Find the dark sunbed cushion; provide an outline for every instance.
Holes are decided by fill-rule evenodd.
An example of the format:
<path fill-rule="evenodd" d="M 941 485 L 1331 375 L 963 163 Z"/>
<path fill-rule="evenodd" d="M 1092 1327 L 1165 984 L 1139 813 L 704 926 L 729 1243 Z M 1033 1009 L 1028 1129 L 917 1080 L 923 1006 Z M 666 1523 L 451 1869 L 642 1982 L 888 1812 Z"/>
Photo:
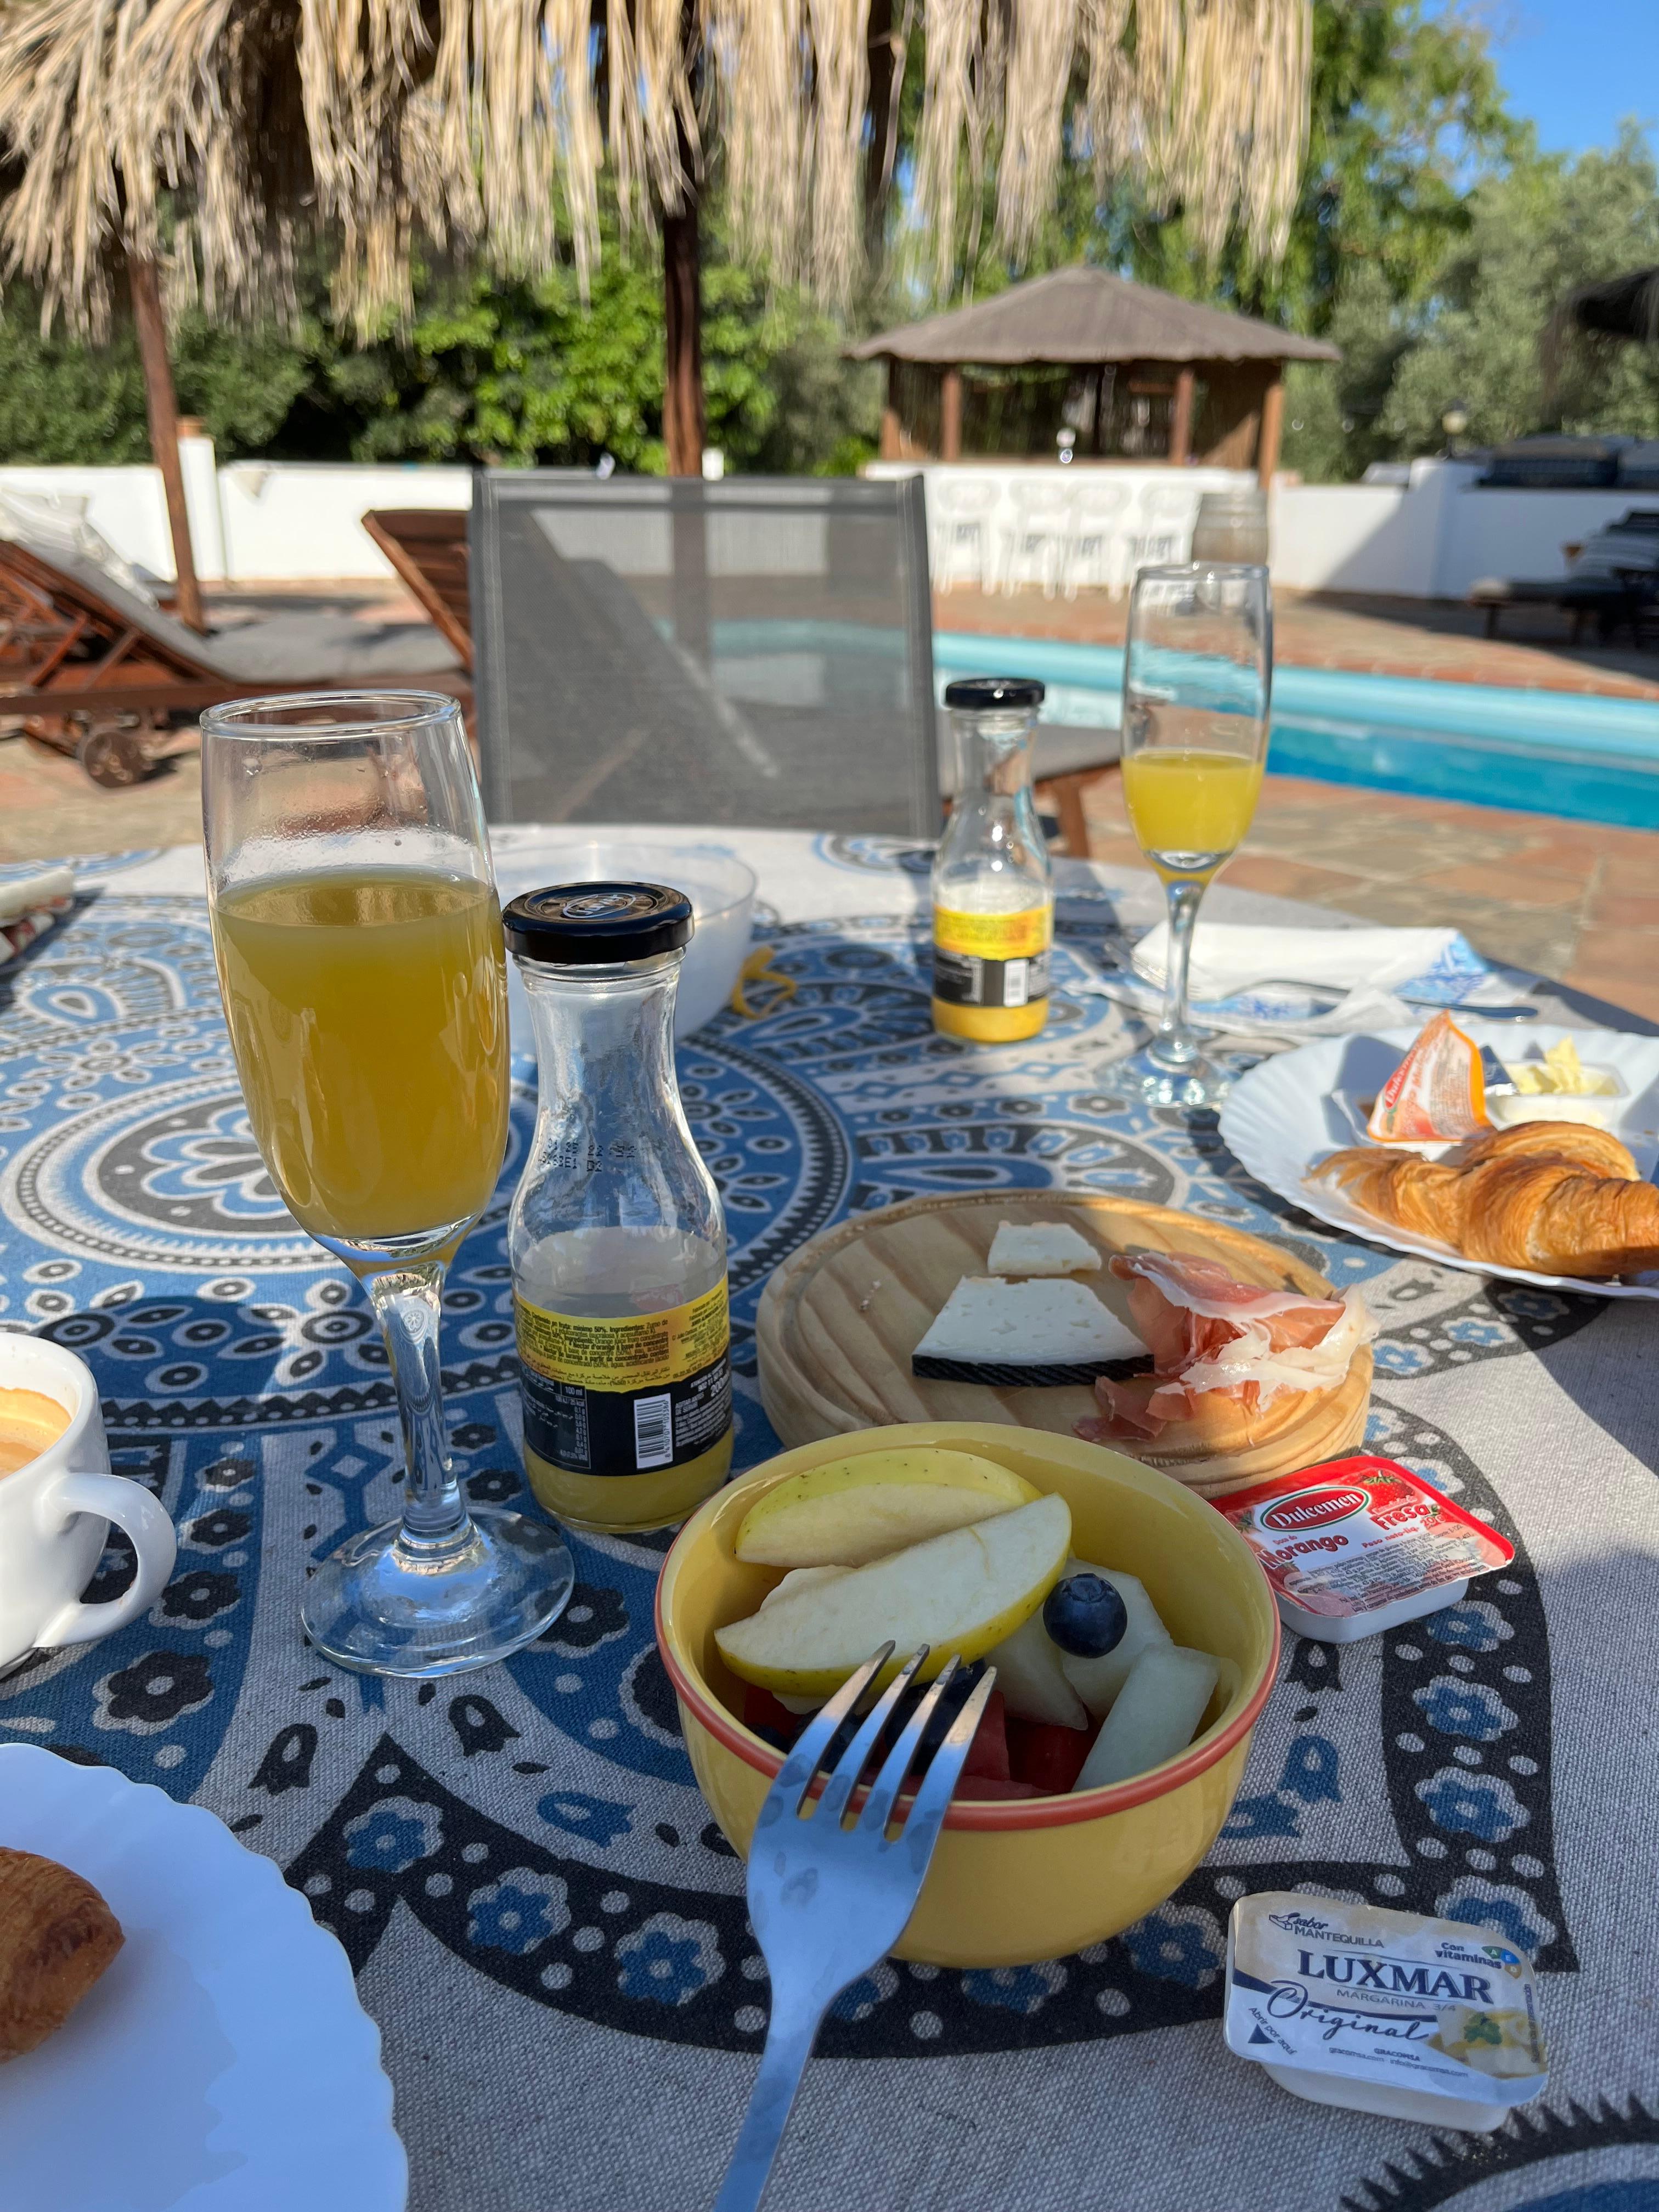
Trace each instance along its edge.
<path fill-rule="evenodd" d="M 1552 580 L 1486 578 L 1477 580 L 1471 586 L 1467 598 L 1474 605 L 1538 604 L 1567 605 L 1619 605 L 1630 596 L 1630 588 L 1613 575 L 1593 575 L 1585 577 L 1568 576 Z"/>
<path fill-rule="evenodd" d="M 368 623 L 347 616 L 292 614 L 272 617 L 220 634 L 210 641 L 216 669 L 239 681 L 287 681 L 440 675 L 458 671 L 461 664 L 453 650 L 429 623 Z"/>
<path fill-rule="evenodd" d="M 282 615 L 205 639 L 130 591 L 90 560 L 55 545 L 35 542 L 19 531 L 15 538 L 42 562 L 57 569 L 139 632 L 200 669 L 204 678 L 218 677 L 236 684 L 268 681 L 283 684 L 435 675 L 459 670 L 460 664 L 448 644 L 428 624 L 362 623 L 346 616 Z"/>

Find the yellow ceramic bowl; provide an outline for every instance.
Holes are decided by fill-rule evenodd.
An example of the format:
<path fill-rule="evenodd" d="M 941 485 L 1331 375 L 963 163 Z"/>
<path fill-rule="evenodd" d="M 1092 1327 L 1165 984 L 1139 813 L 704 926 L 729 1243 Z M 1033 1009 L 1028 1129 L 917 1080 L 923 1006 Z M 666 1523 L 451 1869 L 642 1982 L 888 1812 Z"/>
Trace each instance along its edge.
<path fill-rule="evenodd" d="M 778 1481 L 830 1460 L 896 1447 L 951 1447 L 984 1455 L 1069 1502 L 1074 1553 L 1132 1572 L 1143 1582 L 1175 1638 L 1219 1657 L 1222 1674 L 1203 1729 L 1186 1753 L 1144 1775 L 1109 1788 L 1061 1796 L 953 1805 L 918 1904 L 896 1955 L 947 1966 L 1000 1966 L 1062 1955 L 1121 1932 L 1169 1897 L 1204 1856 L 1226 1818 L 1243 1772 L 1252 1729 L 1275 1677 L 1280 1625 L 1267 1581 L 1244 1541 L 1224 1516 L 1176 1481 L 1111 1450 L 1054 1434 L 997 1425 L 933 1423 L 871 1429 L 801 1446 L 749 1473 L 708 1501 L 685 1525 L 665 1559 L 656 1597 L 656 1631 L 698 1784 L 727 1839 L 743 1854 L 782 1755 L 739 1722 L 744 1686 L 725 1668 L 713 1639 L 715 1629 L 752 1613 L 779 1577 L 734 1558 L 735 1531 L 758 1494 Z"/>

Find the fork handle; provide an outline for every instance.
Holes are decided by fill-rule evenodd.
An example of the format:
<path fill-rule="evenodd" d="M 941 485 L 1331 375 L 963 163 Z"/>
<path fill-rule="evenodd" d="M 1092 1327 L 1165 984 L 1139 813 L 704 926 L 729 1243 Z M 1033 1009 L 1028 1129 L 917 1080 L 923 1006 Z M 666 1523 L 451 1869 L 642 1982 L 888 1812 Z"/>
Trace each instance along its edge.
<path fill-rule="evenodd" d="M 775 2002 L 758 2074 L 734 2150 L 713 2212 L 757 2212 L 823 2014 L 823 2007 L 809 2014 L 782 2015 Z"/>

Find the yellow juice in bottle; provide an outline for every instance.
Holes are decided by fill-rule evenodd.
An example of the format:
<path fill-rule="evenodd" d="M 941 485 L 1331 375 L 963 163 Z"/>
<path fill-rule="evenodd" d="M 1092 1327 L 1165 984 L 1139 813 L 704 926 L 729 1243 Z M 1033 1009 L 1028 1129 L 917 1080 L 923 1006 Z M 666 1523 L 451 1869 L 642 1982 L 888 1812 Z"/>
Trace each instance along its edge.
<path fill-rule="evenodd" d="M 1052 902 L 1048 900 L 1004 912 L 971 912 L 936 905 L 933 914 L 934 981 L 932 1011 L 935 1028 L 942 1033 L 980 1042 L 1007 1042 L 1034 1036 L 1045 1026 L 1048 1012 L 1047 969 L 1052 935 Z M 962 998 L 941 996 L 941 985 L 974 995 Z"/>
<path fill-rule="evenodd" d="M 1030 787 L 1031 744 L 1045 687 L 1035 678 L 981 677 L 955 679 L 945 689 L 956 750 L 956 781 L 951 812 L 932 870 L 933 956 L 932 1017 L 939 1033 L 974 1042 L 1006 1044 L 1040 1034 L 1048 1018 L 1054 906 L 1051 868 Z"/>
<path fill-rule="evenodd" d="M 540 1093 L 537 1124 L 508 1219 L 526 1473 L 538 1499 L 563 1522 L 619 1534 L 678 1523 L 726 1478 L 733 1448 L 726 1228 L 719 1194 L 687 1122 L 673 1066 L 672 1018 L 678 971 L 694 924 L 690 900 L 661 884 L 607 882 L 550 886 L 513 900 L 505 911 L 506 936 L 523 979 L 537 1040 Z"/>
<path fill-rule="evenodd" d="M 292 1214 L 311 1232 L 367 1243 L 472 1222 L 488 1201 L 504 1155 L 508 1114 L 504 942 L 495 896 L 489 884 L 409 871 L 331 872 L 262 882 L 219 896 L 212 919 L 221 987 L 254 1137 Z"/>
<path fill-rule="evenodd" d="M 1215 856 L 1214 866 L 1237 848 L 1247 833 L 1257 804 L 1263 772 L 1263 763 L 1237 752 L 1154 747 L 1130 754 L 1122 763 L 1124 798 L 1137 842 L 1155 864 L 1162 854 Z"/>

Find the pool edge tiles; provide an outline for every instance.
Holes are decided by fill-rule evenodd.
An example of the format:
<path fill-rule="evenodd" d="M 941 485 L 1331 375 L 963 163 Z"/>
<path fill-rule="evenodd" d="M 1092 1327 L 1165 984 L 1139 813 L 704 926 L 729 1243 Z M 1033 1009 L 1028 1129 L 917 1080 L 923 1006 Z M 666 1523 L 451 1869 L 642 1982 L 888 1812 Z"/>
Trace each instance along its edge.
<path fill-rule="evenodd" d="M 1274 670 L 1274 713 L 1268 773 L 1642 830 L 1659 830 L 1659 702 L 1279 665 Z M 943 677 L 996 663 L 1054 684 L 1053 720 L 1116 724 L 1123 658 L 1121 647 L 948 632 L 933 637 L 936 671 Z"/>

